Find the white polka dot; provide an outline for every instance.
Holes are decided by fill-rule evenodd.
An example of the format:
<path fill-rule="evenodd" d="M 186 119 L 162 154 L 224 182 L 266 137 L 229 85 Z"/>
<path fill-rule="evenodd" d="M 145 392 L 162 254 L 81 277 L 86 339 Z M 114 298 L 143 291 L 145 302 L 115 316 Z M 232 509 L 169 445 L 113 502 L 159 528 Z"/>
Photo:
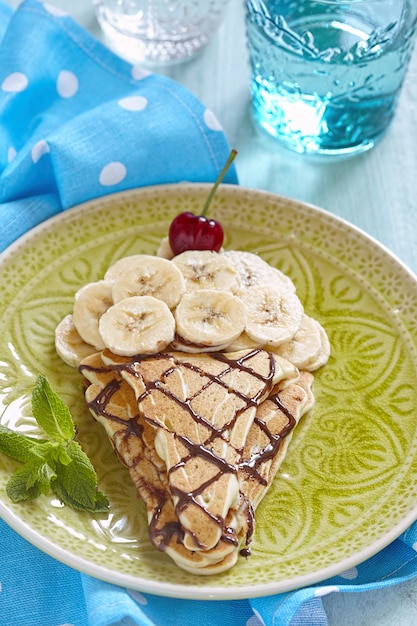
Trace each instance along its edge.
<path fill-rule="evenodd" d="M 217 131 L 222 131 L 222 128 L 218 120 L 212 111 L 208 109 L 206 109 L 204 113 L 204 121 L 206 125 L 210 130 Z"/>
<path fill-rule="evenodd" d="M 11 163 L 14 159 L 16 157 L 17 153 L 16 149 L 12 146 L 11 145 L 8 149 L 7 154 L 7 159 L 8 163 Z"/>
<path fill-rule="evenodd" d="M 412 545 L 412 549 L 417 552 L 417 542 L 416 542 Z"/>
<path fill-rule="evenodd" d="M 50 152 L 50 148 L 48 144 L 45 140 L 39 140 L 33 147 L 31 153 L 32 159 L 35 164 L 38 162 L 43 155 Z"/>
<path fill-rule="evenodd" d="M 68 15 L 66 12 L 59 8 L 48 3 L 43 3 L 43 5 L 46 11 L 55 16 L 60 17 Z"/>
<path fill-rule="evenodd" d="M 326 587 L 319 588 L 315 590 L 315 597 L 320 597 L 328 595 L 334 592 L 339 592 L 339 587 L 335 586 L 324 586 Z"/>
<path fill-rule="evenodd" d="M 340 574 L 340 578 L 341 577 L 348 580 L 352 580 L 358 577 L 358 571 L 356 567 L 350 568 L 352 569 L 347 570 Z"/>
<path fill-rule="evenodd" d="M 133 65 L 132 68 L 131 72 L 132 76 L 135 80 L 141 80 L 145 78 L 151 74 L 152 72 L 141 67 L 137 65 Z"/>
<path fill-rule="evenodd" d="M 28 80 L 25 74 L 19 72 L 15 72 L 8 75 L 4 80 L 2 84 L 2 90 L 6 92 L 22 92 L 27 88 L 28 84 Z"/>
<path fill-rule="evenodd" d="M 140 111 L 146 108 L 148 101 L 145 97 L 141 96 L 133 96 L 127 97 L 119 100 L 118 104 L 123 108 L 130 111 Z"/>
<path fill-rule="evenodd" d="M 139 604 L 144 606 L 148 604 L 148 602 L 147 598 L 137 591 L 127 589 L 128 594 Z"/>
<path fill-rule="evenodd" d="M 118 162 L 111 162 L 105 166 L 102 170 L 100 174 L 99 181 L 101 185 L 106 186 L 111 186 L 115 185 L 119 183 L 125 178 L 126 174 L 126 167 L 122 163 Z"/>
<path fill-rule="evenodd" d="M 57 81 L 57 91 L 59 95 L 63 98 L 70 98 L 74 96 L 78 90 L 79 85 L 77 76 L 73 73 L 66 70 L 64 70 L 59 73 Z"/>

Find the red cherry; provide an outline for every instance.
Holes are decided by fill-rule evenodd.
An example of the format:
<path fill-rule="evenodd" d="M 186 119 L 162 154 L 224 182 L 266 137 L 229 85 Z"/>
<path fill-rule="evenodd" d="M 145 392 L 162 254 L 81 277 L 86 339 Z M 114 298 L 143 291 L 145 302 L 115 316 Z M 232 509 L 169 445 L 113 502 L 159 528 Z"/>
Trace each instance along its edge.
<path fill-rule="evenodd" d="M 227 161 L 214 184 L 206 201 L 201 215 L 196 215 L 190 212 L 184 212 L 176 216 L 170 225 L 169 234 L 169 241 L 172 251 L 175 256 L 187 250 L 209 250 L 218 252 L 223 244 L 224 236 L 224 232 L 220 223 L 215 220 L 207 218 L 206 215 L 212 199 L 219 185 L 223 179 L 227 171 L 237 154 L 237 150 L 232 150 Z"/>
<path fill-rule="evenodd" d="M 223 244 L 224 234 L 221 224 L 215 220 L 206 217 L 202 215 L 196 215 L 190 212 L 184 212 L 175 217 L 170 226 L 169 233 L 169 240 L 172 251 L 176 255 L 188 250 L 210 250 L 218 252 Z"/>

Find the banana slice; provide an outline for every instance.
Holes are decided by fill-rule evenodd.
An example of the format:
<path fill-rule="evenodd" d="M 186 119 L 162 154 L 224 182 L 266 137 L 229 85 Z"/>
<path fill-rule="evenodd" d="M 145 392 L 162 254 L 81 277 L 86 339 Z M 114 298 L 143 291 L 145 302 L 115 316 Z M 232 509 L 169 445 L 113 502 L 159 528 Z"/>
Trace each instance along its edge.
<path fill-rule="evenodd" d="M 165 302 L 170 309 L 175 308 L 185 290 L 185 281 L 181 272 L 171 261 L 150 255 L 142 254 L 122 258 L 109 268 L 105 275 L 105 280 L 113 281 L 112 297 L 115 303 L 128 297 L 149 295 Z"/>
<path fill-rule="evenodd" d="M 174 318 L 166 303 L 151 296 L 133 296 L 120 301 L 109 308 L 102 316 L 99 323 L 99 331 L 105 347 L 115 354 L 122 356 L 133 356 L 139 354 L 152 354 L 162 351 L 174 339 L 175 329 L 175 323 Z"/>
<path fill-rule="evenodd" d="M 263 348 L 264 344 L 255 341 L 249 337 L 245 331 L 244 331 L 227 347 L 228 351 L 232 352 L 236 352 L 241 350 L 252 349 L 258 349 Z"/>
<path fill-rule="evenodd" d="M 77 331 L 73 322 L 72 314 L 69 314 L 64 317 L 55 329 L 55 345 L 58 356 L 66 363 L 72 367 L 78 367 L 81 361 L 85 358 L 93 354 L 98 351 L 93 346 L 84 342 Z"/>
<path fill-rule="evenodd" d="M 196 352 L 203 350 L 211 351 L 224 349 L 240 335 L 245 327 L 246 317 L 243 303 L 239 298 L 228 293 L 216 290 L 202 289 L 184 295 L 175 311 L 176 331 L 183 351 Z"/>
<path fill-rule="evenodd" d="M 182 252 L 171 260 L 181 271 L 186 281 L 186 291 L 192 291 L 204 289 L 219 290 L 235 293 L 238 289 L 240 285 L 239 275 L 231 262 L 222 254 L 210 251 L 193 251 Z"/>
<path fill-rule="evenodd" d="M 248 287 L 240 296 L 245 306 L 247 318 L 245 331 L 251 339 L 265 346 L 277 346 L 292 339 L 300 327 L 304 312 L 303 307 L 296 294 L 288 290 L 263 286 L 261 287 Z"/>
<path fill-rule="evenodd" d="M 173 258 L 174 254 L 170 245 L 169 238 L 168 236 L 162 239 L 158 248 L 156 255 L 159 257 L 161 257 L 169 260 Z"/>
<path fill-rule="evenodd" d="M 244 251 L 230 250 L 222 254 L 231 262 L 238 272 L 242 289 L 254 286 L 260 286 L 283 287 L 293 292 L 296 291 L 295 285 L 290 278 L 278 269 L 273 267 L 256 254 Z"/>
<path fill-rule="evenodd" d="M 81 338 L 87 343 L 95 347 L 97 351 L 101 350 L 105 347 L 98 329 L 99 321 L 104 312 L 113 304 L 112 291 L 113 284 L 111 281 L 101 280 L 96 282 L 88 283 L 76 292 L 74 301 L 73 312 L 73 322 Z"/>
<path fill-rule="evenodd" d="M 326 364 L 330 356 L 331 350 L 330 342 L 328 338 L 327 334 L 324 328 L 316 321 L 317 324 L 319 324 L 319 331 L 321 342 L 321 346 L 320 350 L 314 359 L 310 362 L 306 368 L 308 371 L 312 372 L 318 369 Z"/>
<path fill-rule="evenodd" d="M 280 345 L 272 350 L 295 365 L 298 369 L 309 370 L 311 364 L 314 368 L 316 361 L 317 364 L 330 355 L 326 353 L 322 338 L 322 331 L 324 331 L 319 323 L 314 319 L 304 314 L 302 320 L 301 326 L 291 340 Z"/>

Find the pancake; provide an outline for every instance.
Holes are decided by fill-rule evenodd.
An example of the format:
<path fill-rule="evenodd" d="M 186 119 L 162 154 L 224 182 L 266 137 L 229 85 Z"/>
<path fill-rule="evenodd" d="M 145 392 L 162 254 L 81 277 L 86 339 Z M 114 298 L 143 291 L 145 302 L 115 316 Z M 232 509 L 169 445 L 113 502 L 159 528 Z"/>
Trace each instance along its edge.
<path fill-rule="evenodd" d="M 106 350 L 84 359 L 79 369 L 90 384 L 86 390 L 86 401 L 94 417 L 102 423 L 120 459 L 127 467 L 139 493 L 147 507 L 150 539 L 157 549 L 166 552 L 182 568 L 197 574 L 218 573 L 233 566 L 237 560 L 241 546 L 248 544 L 253 530 L 253 512 L 269 487 L 286 453 L 290 435 L 301 416 L 313 402 L 310 388 L 312 376 L 308 379 L 286 360 L 263 350 L 252 350 L 233 353 L 190 354 L 170 352 L 144 357 L 119 357 Z"/>

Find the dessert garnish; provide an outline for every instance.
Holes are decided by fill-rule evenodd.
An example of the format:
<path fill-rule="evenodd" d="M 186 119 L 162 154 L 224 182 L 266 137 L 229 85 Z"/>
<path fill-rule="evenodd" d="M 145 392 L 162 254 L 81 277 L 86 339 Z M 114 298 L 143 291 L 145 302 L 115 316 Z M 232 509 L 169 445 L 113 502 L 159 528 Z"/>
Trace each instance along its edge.
<path fill-rule="evenodd" d="M 183 212 L 176 216 L 172 222 L 169 229 L 169 241 L 173 254 L 176 255 L 188 250 L 208 250 L 217 252 L 221 249 L 224 238 L 224 233 L 223 228 L 219 222 L 206 216 L 213 197 L 219 185 L 222 181 L 227 171 L 237 154 L 237 150 L 232 150 L 226 163 L 213 186 L 207 199 L 200 215 L 196 215 L 191 212 Z"/>
<path fill-rule="evenodd" d="M 38 375 L 32 394 L 32 410 L 33 416 L 48 438 L 41 439 L 22 434 L 0 425 L 0 452 L 24 464 L 13 472 L 6 486 L 7 495 L 14 503 L 34 499 L 42 494 L 47 496 L 52 490 L 61 502 L 78 511 L 103 512 L 109 509 L 109 501 L 97 488 L 97 478 L 96 473 L 88 457 L 75 439 L 76 429 L 69 409 L 53 390 L 45 377 Z"/>

